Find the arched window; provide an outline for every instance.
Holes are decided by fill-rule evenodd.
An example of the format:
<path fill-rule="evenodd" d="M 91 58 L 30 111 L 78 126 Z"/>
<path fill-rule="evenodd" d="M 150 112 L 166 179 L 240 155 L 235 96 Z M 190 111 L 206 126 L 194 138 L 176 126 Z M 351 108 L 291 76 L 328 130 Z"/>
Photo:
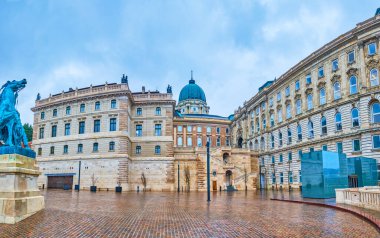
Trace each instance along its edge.
<path fill-rule="evenodd" d="M 380 103 L 378 102 L 374 103 L 373 103 L 371 107 L 372 121 L 372 123 L 380 123 Z"/>
<path fill-rule="evenodd" d="M 296 102 L 296 112 L 297 116 L 299 113 L 300 115 L 302 111 L 300 110 L 302 109 L 301 106 L 301 99 L 298 99 Z"/>
<path fill-rule="evenodd" d="M 375 86 L 379 85 L 379 81 L 378 70 L 376 69 L 372 69 L 370 72 L 370 82 L 371 86 Z"/>
<path fill-rule="evenodd" d="M 291 118 L 292 114 L 291 116 L 291 106 L 289 103 L 286 107 L 286 117 L 287 119 Z"/>
<path fill-rule="evenodd" d="M 183 144 L 183 140 L 181 136 L 177 138 L 177 146 L 182 146 Z"/>
<path fill-rule="evenodd" d="M 308 110 L 314 109 L 313 108 L 313 98 L 312 94 L 308 94 L 307 97 L 307 106 Z"/>
<path fill-rule="evenodd" d="M 259 143 L 257 139 L 256 139 L 254 143 L 254 149 L 257 150 L 259 149 Z"/>
<path fill-rule="evenodd" d="M 272 132 L 271 135 L 271 148 L 273 149 L 275 144 L 274 140 L 274 136 Z"/>
<path fill-rule="evenodd" d="M 277 113 L 278 113 L 278 123 L 281 123 L 282 121 L 282 109 L 279 109 Z"/>
<path fill-rule="evenodd" d="M 254 132 L 254 123 L 252 120 L 250 124 L 251 124 L 251 134 L 255 133 Z"/>
<path fill-rule="evenodd" d="M 297 131 L 298 141 L 302 141 L 302 128 L 300 124 L 298 124 L 297 127 Z"/>
<path fill-rule="evenodd" d="M 266 120 L 264 116 L 262 119 L 263 130 L 264 129 L 265 131 L 266 127 Z"/>
<path fill-rule="evenodd" d="M 282 137 L 282 132 L 279 132 L 279 146 L 282 146 L 283 142 Z"/>
<path fill-rule="evenodd" d="M 289 127 L 287 131 L 288 139 L 288 144 L 291 144 L 292 142 L 292 133 L 290 128 Z"/>
<path fill-rule="evenodd" d="M 321 119 L 321 131 L 322 135 L 326 135 L 327 133 L 327 123 L 326 118 L 324 115 Z"/>
<path fill-rule="evenodd" d="M 342 129 L 342 120 L 341 113 L 337 112 L 339 113 L 336 113 L 335 117 L 335 121 L 336 129 L 337 131 L 341 131 Z"/>
<path fill-rule="evenodd" d="M 160 107 L 156 107 L 155 114 L 156 115 L 161 115 L 161 108 Z"/>
<path fill-rule="evenodd" d="M 274 127 L 275 124 L 274 119 L 274 114 L 272 114 L 274 113 L 270 114 L 270 126 L 273 127 Z"/>
<path fill-rule="evenodd" d="M 258 119 L 257 118 L 256 124 L 256 128 L 257 132 L 260 132 L 260 124 Z"/>
<path fill-rule="evenodd" d="M 350 94 L 356 94 L 358 92 L 357 87 L 357 78 L 355 76 L 351 76 L 350 79 Z"/>
<path fill-rule="evenodd" d="M 261 145 L 261 149 L 264 150 L 265 148 L 265 141 L 264 137 L 261 137 L 261 143 L 260 141 Z"/>
<path fill-rule="evenodd" d="M 314 135 L 313 122 L 309 120 L 308 125 L 308 132 L 309 138 L 314 138 Z"/>
<path fill-rule="evenodd" d="M 161 154 L 161 147 L 158 145 L 156 145 L 155 148 L 155 154 L 157 155 Z"/>
<path fill-rule="evenodd" d="M 351 112 L 352 126 L 353 127 L 358 127 L 360 126 L 359 115 L 359 110 L 357 108 L 353 108 Z"/>
<path fill-rule="evenodd" d="M 111 100 L 111 109 L 116 109 L 116 99 L 112 99 L 114 100 Z"/>
<path fill-rule="evenodd" d="M 56 117 L 57 115 L 57 109 L 53 109 L 53 117 Z"/>
<path fill-rule="evenodd" d="M 340 84 L 339 82 L 335 82 L 333 87 L 334 91 L 333 93 L 334 95 L 334 100 L 340 99 L 341 97 L 341 89 Z"/>
<path fill-rule="evenodd" d="M 111 141 L 110 143 L 109 141 L 109 151 L 114 151 L 115 149 L 115 142 Z"/>
<path fill-rule="evenodd" d="M 320 91 L 320 105 L 322 105 L 326 104 L 326 95 L 325 88 L 321 88 Z"/>

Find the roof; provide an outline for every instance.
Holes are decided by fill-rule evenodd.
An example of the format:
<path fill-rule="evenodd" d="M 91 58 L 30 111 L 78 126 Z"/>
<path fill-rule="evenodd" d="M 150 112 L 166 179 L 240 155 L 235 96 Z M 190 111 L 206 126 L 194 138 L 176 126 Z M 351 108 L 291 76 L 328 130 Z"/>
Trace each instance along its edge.
<path fill-rule="evenodd" d="M 180 93 L 179 98 L 179 102 L 191 99 L 197 99 L 206 102 L 206 97 L 204 92 L 202 88 L 195 83 L 195 80 L 191 79 L 187 85 L 183 87 Z"/>
<path fill-rule="evenodd" d="M 216 115 L 204 114 L 182 114 L 177 110 L 175 111 L 175 115 L 176 117 L 185 118 L 204 118 L 210 119 L 227 120 L 231 120 L 230 117 L 225 117 Z"/>

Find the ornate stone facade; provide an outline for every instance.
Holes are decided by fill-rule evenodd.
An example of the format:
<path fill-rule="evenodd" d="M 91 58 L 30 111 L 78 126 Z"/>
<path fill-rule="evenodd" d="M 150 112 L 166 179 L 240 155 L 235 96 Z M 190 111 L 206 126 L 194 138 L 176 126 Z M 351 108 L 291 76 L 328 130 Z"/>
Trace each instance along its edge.
<path fill-rule="evenodd" d="M 313 150 L 321 150 L 340 151 L 346 153 L 348 157 L 362 156 L 374 158 L 380 163 L 380 132 L 379 103 L 380 97 L 379 74 L 380 67 L 379 60 L 379 54 L 380 16 L 376 16 L 358 24 L 353 29 L 327 44 L 313 53 L 297 64 L 277 79 L 268 83 L 255 95 L 235 111 L 232 127 L 233 144 L 237 147 L 249 148 L 258 152 L 260 163 L 260 185 L 267 188 L 294 187 L 301 187 L 300 161 L 302 152 Z"/>

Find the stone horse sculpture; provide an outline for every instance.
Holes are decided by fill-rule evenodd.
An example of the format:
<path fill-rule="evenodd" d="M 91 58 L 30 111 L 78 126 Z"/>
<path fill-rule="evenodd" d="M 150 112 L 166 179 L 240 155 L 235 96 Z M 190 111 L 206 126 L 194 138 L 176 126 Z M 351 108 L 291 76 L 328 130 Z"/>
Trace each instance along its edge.
<path fill-rule="evenodd" d="M 0 140 L 3 141 L 5 146 L 21 146 L 21 142 L 26 148 L 29 148 L 27 138 L 23 127 L 20 119 L 20 115 L 16 109 L 16 106 L 18 94 L 26 85 L 27 83 L 26 79 L 18 81 L 8 81 L 1 87 L 0 102 Z"/>

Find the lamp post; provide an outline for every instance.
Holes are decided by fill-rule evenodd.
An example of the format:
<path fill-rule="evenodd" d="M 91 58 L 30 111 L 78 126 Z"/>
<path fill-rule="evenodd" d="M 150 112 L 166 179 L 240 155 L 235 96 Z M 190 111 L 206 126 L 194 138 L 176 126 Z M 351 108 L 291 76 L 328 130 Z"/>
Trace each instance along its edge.
<path fill-rule="evenodd" d="M 180 190 L 180 164 L 178 160 L 178 180 L 177 191 L 179 194 Z"/>
<path fill-rule="evenodd" d="M 206 145 L 207 149 L 207 201 L 209 202 L 211 201 L 210 196 L 210 143 L 208 140 Z"/>

